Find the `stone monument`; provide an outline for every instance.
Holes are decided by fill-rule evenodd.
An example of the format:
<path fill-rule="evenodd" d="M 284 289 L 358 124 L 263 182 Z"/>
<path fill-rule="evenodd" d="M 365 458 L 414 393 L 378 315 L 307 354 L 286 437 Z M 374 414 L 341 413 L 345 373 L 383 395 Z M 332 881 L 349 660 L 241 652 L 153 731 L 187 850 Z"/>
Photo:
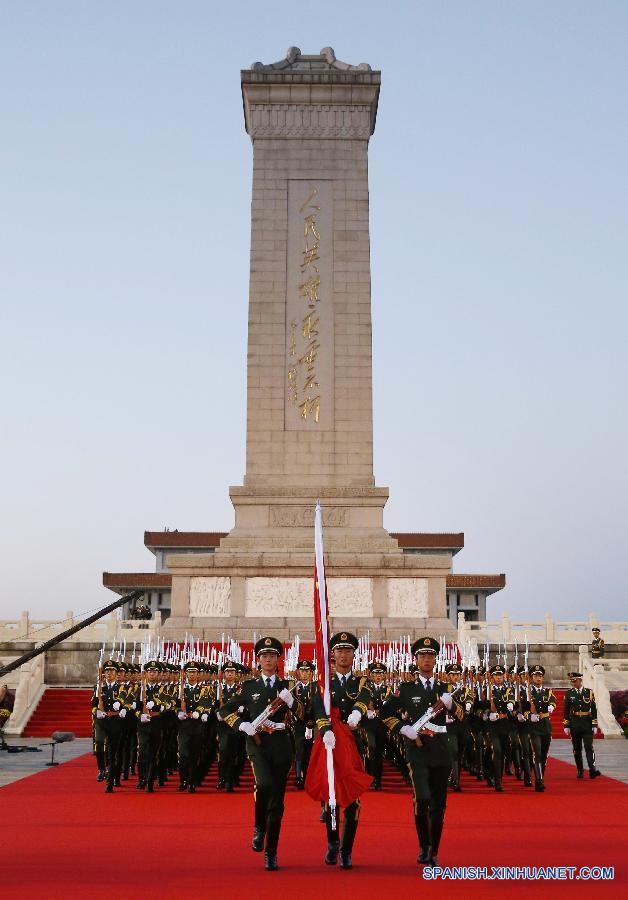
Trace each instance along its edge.
<path fill-rule="evenodd" d="M 279 636 L 312 630 L 313 511 L 317 498 L 322 504 L 330 612 L 339 628 L 359 624 L 381 638 L 426 627 L 442 632 L 452 629 L 445 610 L 446 577 L 451 570 L 451 554 L 405 555 L 383 527 L 383 512 L 389 489 L 376 486 L 373 474 L 372 368 L 368 161 L 368 145 L 375 128 L 381 74 L 366 64 L 351 65 L 338 61 L 331 47 L 309 56 L 292 47 L 283 61 L 272 64 L 255 63 L 241 74 L 245 126 L 253 145 L 253 173 L 248 334 L 246 470 L 242 485 L 230 488 L 236 524 L 214 553 L 167 557 L 172 579 L 172 610 L 166 628 L 174 632 L 192 628 L 210 638 L 223 631 L 249 638 L 253 627 L 272 629 Z"/>

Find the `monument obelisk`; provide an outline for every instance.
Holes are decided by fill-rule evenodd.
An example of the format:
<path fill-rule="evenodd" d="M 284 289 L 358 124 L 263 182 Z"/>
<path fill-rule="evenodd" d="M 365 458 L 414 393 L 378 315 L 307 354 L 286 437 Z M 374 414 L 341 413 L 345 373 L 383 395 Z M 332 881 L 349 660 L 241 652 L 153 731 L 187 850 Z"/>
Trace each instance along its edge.
<path fill-rule="evenodd" d="M 375 127 L 381 75 L 367 64 L 351 65 L 338 61 L 330 47 L 310 57 L 291 47 L 283 61 L 268 65 L 257 63 L 241 73 L 245 126 L 253 145 L 253 171 L 248 332 L 246 470 L 242 485 L 230 489 L 236 524 L 214 554 L 167 557 L 173 577 L 171 628 L 193 627 L 211 637 L 216 630 L 245 631 L 247 638 L 255 622 L 278 631 L 311 626 L 314 503 L 319 498 L 323 509 L 331 614 L 344 624 L 358 618 L 375 633 L 422 623 L 446 628 L 445 581 L 451 558 L 434 554 L 415 557 L 404 555 L 382 525 L 388 489 L 374 486 L 373 463 L 371 300 L 368 165 L 368 144 Z"/>

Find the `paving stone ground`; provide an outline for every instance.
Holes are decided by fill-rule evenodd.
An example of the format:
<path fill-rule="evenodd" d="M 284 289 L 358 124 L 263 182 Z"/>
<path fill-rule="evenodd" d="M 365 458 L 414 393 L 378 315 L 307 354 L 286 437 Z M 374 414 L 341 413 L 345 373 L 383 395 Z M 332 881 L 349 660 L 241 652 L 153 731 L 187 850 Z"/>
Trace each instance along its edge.
<path fill-rule="evenodd" d="M 25 746 L 31 748 L 40 748 L 41 752 L 28 751 L 15 753 L 0 749 L 0 788 L 40 771 L 52 771 L 46 765 L 51 759 L 51 747 L 46 745 L 46 738 L 29 738 L 11 737 L 6 740 L 9 747 L 16 747 Z M 90 738 L 83 738 L 55 746 L 55 761 L 61 763 L 66 762 L 91 750 L 92 742 Z"/>
<path fill-rule="evenodd" d="M 596 756 L 596 766 L 604 775 L 622 782 L 628 784 L 628 741 L 623 738 L 614 739 L 594 742 L 594 748 Z M 550 749 L 550 756 L 573 765 L 575 769 L 571 740 L 553 740 Z"/>

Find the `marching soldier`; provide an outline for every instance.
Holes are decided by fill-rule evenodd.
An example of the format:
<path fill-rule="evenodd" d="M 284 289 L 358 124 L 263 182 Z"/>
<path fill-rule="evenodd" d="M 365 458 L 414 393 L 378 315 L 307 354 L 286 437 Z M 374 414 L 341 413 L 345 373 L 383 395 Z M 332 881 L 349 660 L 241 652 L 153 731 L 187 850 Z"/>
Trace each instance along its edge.
<path fill-rule="evenodd" d="M 199 684 L 199 669 L 197 663 L 190 661 L 184 667 L 181 674 L 181 686 L 177 712 L 178 728 L 179 792 L 187 791 L 194 794 L 200 782 L 200 775 L 199 771 L 203 733 L 203 724 L 207 722 L 212 706 L 212 698 L 210 689 Z"/>
<path fill-rule="evenodd" d="M 510 725 L 510 714 L 514 712 L 515 706 L 515 700 L 512 688 L 504 684 L 505 669 L 500 665 L 495 665 L 490 670 L 493 682 L 490 689 L 489 732 L 492 750 L 494 787 L 497 792 L 503 792 L 502 779 L 504 758 L 506 754 Z"/>
<path fill-rule="evenodd" d="M 283 645 L 274 637 L 262 637 L 255 645 L 255 655 L 261 669 L 260 677 L 243 682 L 239 693 L 227 700 L 220 709 L 221 718 L 235 733 L 242 732 L 246 735 L 247 753 L 253 769 L 255 781 L 255 823 L 252 848 L 256 853 L 265 850 L 265 870 L 277 871 L 277 851 L 283 813 L 286 785 L 293 758 L 293 751 L 287 727 L 290 711 L 297 716 L 302 717 L 302 705 L 288 689 L 288 682 L 278 676 L 279 660 L 283 654 Z M 258 725 L 254 724 L 260 714 L 266 714 L 264 721 Z"/>
<path fill-rule="evenodd" d="M 597 709 L 594 695 L 592 690 L 583 688 L 582 674 L 578 672 L 569 673 L 572 687 L 565 693 L 563 717 L 564 732 L 571 740 L 577 771 L 577 778 L 582 780 L 584 773 L 582 748 L 584 748 L 591 780 L 597 777 L 602 773 L 595 767 L 595 755 L 593 747 L 593 736 L 599 729 L 597 721 Z"/>
<path fill-rule="evenodd" d="M 436 866 L 447 800 L 447 786 L 452 767 L 450 746 L 447 738 L 446 711 L 461 721 L 464 714 L 461 706 L 449 691 L 449 686 L 434 676 L 434 668 L 440 645 L 433 637 L 424 637 L 414 642 L 411 651 L 419 665 L 419 679 L 415 682 L 403 682 L 399 687 L 398 696 L 391 697 L 383 706 L 381 716 L 392 734 L 403 734 L 407 761 L 413 784 L 415 824 L 419 841 L 420 851 L 417 862 L 430 866 Z M 436 715 L 419 733 L 413 725 L 429 708 L 433 709 Z M 403 724 L 404 714 L 410 724 Z"/>
<path fill-rule="evenodd" d="M 225 722 L 219 712 L 217 730 L 219 754 L 219 764 L 217 790 L 225 790 L 233 793 L 238 761 L 238 755 L 240 735 L 232 730 Z M 222 673 L 224 680 L 220 685 L 220 706 L 224 705 L 239 693 L 240 687 L 238 680 L 238 669 L 235 663 L 228 660 L 222 667 Z"/>
<path fill-rule="evenodd" d="M 446 717 L 447 734 L 452 756 L 452 768 L 450 782 L 453 792 L 461 792 L 460 779 L 460 766 L 464 753 L 468 731 L 468 717 L 473 707 L 474 696 L 472 691 L 462 684 L 458 691 L 459 701 L 464 711 L 464 716 L 462 720 L 447 712 Z M 459 664 L 453 663 L 446 666 L 445 670 L 447 678 L 442 680 L 450 682 L 450 690 L 454 687 L 456 682 L 462 675 L 462 669 Z"/>
<path fill-rule="evenodd" d="M 92 697 L 92 713 L 94 717 L 94 744 L 99 772 L 97 781 L 105 780 L 105 764 L 107 782 L 105 792 L 112 793 L 114 785 L 120 786 L 120 759 L 119 750 L 122 733 L 123 721 L 127 712 L 125 705 L 125 693 L 123 688 L 118 682 L 118 664 L 110 659 L 105 663 L 102 671 L 99 675 L 97 687 Z"/>
<path fill-rule="evenodd" d="M 592 629 L 593 638 L 591 644 L 591 655 L 592 659 L 599 659 L 604 657 L 605 653 L 605 642 L 600 636 L 600 630 L 597 626 Z"/>
<path fill-rule="evenodd" d="M 543 686 L 544 667 L 538 664 L 529 669 L 532 681 L 527 690 L 527 699 L 522 706 L 522 711 L 526 720 L 529 724 L 529 738 L 532 749 L 535 780 L 535 790 L 542 793 L 545 789 L 544 775 L 548 753 L 551 742 L 551 734 L 552 730 L 550 716 L 556 706 L 556 698 L 552 690 Z"/>
<path fill-rule="evenodd" d="M 295 777 L 296 785 L 299 790 L 303 790 L 313 743 L 314 715 L 312 708 L 314 694 L 317 688 L 313 681 L 315 666 L 309 660 L 300 660 L 296 668 L 298 679 L 294 688 L 294 695 L 301 702 L 304 712 L 303 720 L 298 719 L 293 725 L 293 730 L 295 746 Z"/>
<path fill-rule="evenodd" d="M 364 758 L 364 748 L 361 736 L 356 730 L 362 718 L 366 715 L 372 696 L 365 677 L 356 676 L 352 672 L 354 657 L 359 643 L 356 636 L 347 632 L 342 632 L 331 637 L 329 644 L 335 671 L 331 681 L 331 705 L 339 710 L 340 717 L 354 732 L 354 737 L 359 754 Z M 335 865 L 340 854 L 340 866 L 344 869 L 352 868 L 351 854 L 357 830 L 360 803 L 359 798 L 344 809 L 344 820 L 342 841 L 339 834 L 339 815 L 334 829 L 331 813 L 327 805 L 325 811 L 328 845 L 325 861 L 326 865 Z M 335 740 L 331 723 L 325 712 L 321 693 L 317 692 L 314 699 L 314 708 L 316 716 L 316 723 L 326 745 L 333 747 Z"/>
<path fill-rule="evenodd" d="M 368 744 L 368 761 L 367 770 L 374 778 L 372 786 L 374 791 L 381 791 L 381 783 L 384 753 L 388 731 L 380 716 L 382 707 L 392 694 L 392 689 L 384 682 L 388 670 L 385 664 L 381 662 L 374 662 L 369 667 L 368 687 L 371 693 L 371 698 L 364 723 Z"/>
<path fill-rule="evenodd" d="M 142 675 L 142 680 L 140 700 L 140 720 L 138 724 L 138 758 L 139 778 L 137 786 L 138 790 L 145 790 L 150 793 L 154 792 L 154 780 L 158 777 L 159 757 L 163 734 L 161 717 L 167 706 L 169 699 L 163 689 L 161 677 L 163 671 L 162 666 L 159 662 L 153 660 L 146 663 Z"/>

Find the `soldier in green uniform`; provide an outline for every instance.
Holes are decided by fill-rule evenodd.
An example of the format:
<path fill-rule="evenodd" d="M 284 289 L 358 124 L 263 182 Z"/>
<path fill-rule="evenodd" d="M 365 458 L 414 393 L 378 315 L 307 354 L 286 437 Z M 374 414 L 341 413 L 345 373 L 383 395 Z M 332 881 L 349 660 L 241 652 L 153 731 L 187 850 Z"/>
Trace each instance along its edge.
<path fill-rule="evenodd" d="M 600 636 L 600 629 L 596 627 L 592 629 L 593 638 L 591 642 L 591 655 L 592 659 L 599 659 L 604 657 L 605 653 L 605 642 Z"/>
<path fill-rule="evenodd" d="M 364 743 L 361 735 L 357 729 L 362 719 L 366 715 L 372 696 L 365 677 L 355 675 L 352 671 L 355 654 L 359 643 L 356 636 L 346 631 L 331 636 L 329 645 L 332 656 L 334 674 L 331 680 L 331 706 L 339 710 L 341 720 L 347 724 L 353 732 L 358 752 L 364 759 Z M 328 844 L 325 859 L 326 865 L 335 865 L 340 854 L 340 866 L 344 869 L 352 869 L 352 851 L 358 825 L 360 803 L 359 798 L 344 809 L 344 820 L 341 840 L 339 829 L 339 814 L 334 829 L 330 809 L 326 806 L 325 817 Z M 325 712 L 322 696 L 319 690 L 314 697 L 314 710 L 316 717 L 316 724 L 326 745 L 333 747 L 335 740 L 331 723 Z"/>
<path fill-rule="evenodd" d="M 294 689 L 294 694 L 302 704 L 305 718 L 296 720 L 293 725 L 293 731 L 295 746 L 295 775 L 296 785 L 299 790 L 303 790 L 313 743 L 314 715 L 312 707 L 314 695 L 318 688 L 313 682 L 315 667 L 311 661 L 301 659 L 296 666 L 297 679 Z"/>
<path fill-rule="evenodd" d="M 449 691 L 449 685 L 435 677 L 434 668 L 440 645 L 434 638 L 426 636 L 414 642 L 410 651 L 418 661 L 419 677 L 417 681 L 400 683 L 398 695 L 390 698 L 383 706 L 380 716 L 392 733 L 403 735 L 406 757 L 413 785 L 414 815 L 420 850 L 417 862 L 430 866 L 438 866 L 437 855 L 443 828 L 447 796 L 447 787 L 452 765 L 451 752 L 447 736 L 446 719 L 447 711 L 461 721 L 464 714 L 462 707 Z M 413 725 L 429 709 L 437 709 L 437 714 L 419 733 Z M 404 715 L 409 723 L 404 725 Z"/>
<path fill-rule="evenodd" d="M 450 784 L 454 792 L 461 792 L 460 779 L 461 761 L 463 757 L 469 729 L 469 715 L 473 707 L 474 696 L 473 692 L 461 683 L 458 689 L 457 696 L 464 712 L 464 718 L 460 719 L 448 712 L 446 716 L 446 724 L 448 741 L 450 746 L 452 759 L 452 769 L 450 779 Z M 457 681 L 462 677 L 462 667 L 457 663 L 447 664 L 445 671 L 446 678 L 442 679 L 450 684 L 450 691 L 455 688 Z"/>
<path fill-rule="evenodd" d="M 240 735 L 227 725 L 219 712 L 218 717 L 217 731 L 219 754 L 219 764 L 217 790 L 225 790 L 233 793 L 238 761 L 238 754 Z M 238 680 L 238 668 L 235 662 L 228 661 L 223 664 L 221 673 L 224 680 L 220 683 L 219 692 L 219 700 L 220 706 L 225 704 L 239 693 L 240 687 Z"/>
<path fill-rule="evenodd" d="M 494 787 L 497 792 L 503 792 L 502 778 L 504 759 L 506 754 L 510 725 L 509 716 L 515 711 L 515 700 L 512 688 L 504 684 L 505 668 L 498 664 L 491 668 L 492 684 L 490 688 L 489 733 L 492 748 L 493 774 Z"/>
<path fill-rule="evenodd" d="M 542 684 L 545 671 L 543 666 L 537 664 L 530 669 L 530 673 L 532 681 L 527 693 L 527 699 L 522 706 L 522 711 L 529 725 L 529 737 L 532 749 L 535 779 L 535 790 L 542 793 L 545 789 L 544 775 L 548 753 L 551 742 L 551 736 L 552 730 L 550 716 L 556 706 L 556 698 L 553 691 Z"/>
<path fill-rule="evenodd" d="M 122 735 L 123 721 L 127 714 L 124 689 L 117 680 L 118 664 L 110 659 L 104 665 L 91 701 L 92 711 L 94 719 L 94 740 L 96 756 L 99 769 L 98 781 L 104 780 L 106 767 L 106 793 L 112 793 L 114 785 L 120 786 L 120 761 L 119 748 Z"/>
<path fill-rule="evenodd" d="M 571 740 L 577 771 L 577 778 L 582 780 L 584 773 L 582 748 L 584 748 L 591 780 L 597 777 L 602 773 L 595 767 L 595 755 L 593 747 L 593 736 L 599 729 L 597 721 L 597 710 L 593 690 L 583 688 L 582 674 L 578 672 L 568 673 L 572 686 L 565 694 L 563 716 L 564 732 Z"/>
<path fill-rule="evenodd" d="M 146 789 L 149 793 L 154 792 L 154 780 L 158 777 L 159 755 L 162 739 L 162 727 L 161 716 L 165 709 L 169 699 L 163 690 L 161 675 L 163 670 L 161 664 L 154 660 L 146 662 L 143 668 L 139 710 L 140 716 L 138 726 L 138 760 L 139 778 L 137 786 L 138 790 Z"/>
<path fill-rule="evenodd" d="M 189 661 L 183 668 L 184 676 L 178 701 L 178 738 L 179 792 L 187 791 L 194 794 L 200 782 L 200 775 L 199 771 L 203 733 L 203 724 L 207 722 L 212 706 L 212 696 L 209 688 L 199 684 L 199 670 L 197 662 Z"/>
<path fill-rule="evenodd" d="M 522 710 L 527 702 L 529 685 L 526 679 L 528 673 L 525 666 L 520 666 L 518 670 L 518 685 L 517 689 L 519 710 L 516 714 L 517 726 L 517 731 L 521 756 L 521 763 L 523 771 L 523 782 L 525 787 L 532 787 L 531 772 L 531 762 L 530 725 Z"/>
<path fill-rule="evenodd" d="M 372 787 L 376 791 L 380 791 L 384 756 L 388 731 L 380 716 L 381 709 L 392 694 L 392 689 L 384 682 L 388 670 L 384 662 L 374 661 L 369 667 L 368 687 L 371 693 L 371 698 L 364 723 L 368 744 L 368 761 L 367 770 L 374 779 Z"/>
<path fill-rule="evenodd" d="M 284 808 L 284 799 L 288 775 L 293 761 L 293 749 L 287 728 L 290 712 L 302 718 L 302 705 L 288 689 L 288 682 L 278 676 L 278 665 L 284 651 L 280 641 L 273 637 L 262 637 L 255 645 L 255 655 L 261 669 L 259 677 L 243 682 L 239 691 L 220 707 L 220 717 L 235 733 L 242 732 L 246 735 L 246 749 L 253 769 L 255 781 L 255 822 L 252 849 L 257 852 L 265 851 L 265 867 L 267 871 L 277 871 L 277 850 Z M 273 704 L 264 723 L 257 727 L 252 723 Z"/>

